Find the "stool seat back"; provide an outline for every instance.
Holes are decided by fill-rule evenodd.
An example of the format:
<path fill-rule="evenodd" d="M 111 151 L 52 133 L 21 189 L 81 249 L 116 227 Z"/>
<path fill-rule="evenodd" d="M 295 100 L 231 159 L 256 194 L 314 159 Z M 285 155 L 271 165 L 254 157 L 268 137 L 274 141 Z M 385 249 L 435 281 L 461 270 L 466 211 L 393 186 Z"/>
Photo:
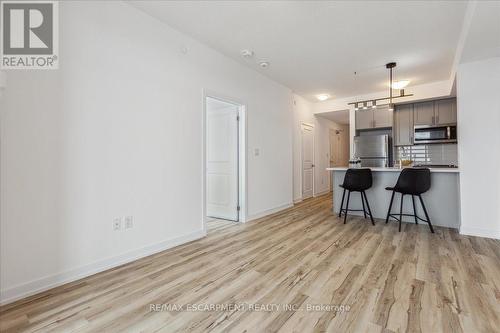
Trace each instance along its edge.
<path fill-rule="evenodd" d="M 367 168 L 362 168 L 358 169 L 347 169 L 342 186 L 344 188 L 351 191 L 363 191 L 369 189 L 372 185 L 372 174 L 371 169 Z"/>
<path fill-rule="evenodd" d="M 401 171 L 396 185 L 394 188 L 395 191 L 405 194 L 419 195 L 429 190 L 431 186 L 431 176 L 429 168 L 406 168 Z"/>

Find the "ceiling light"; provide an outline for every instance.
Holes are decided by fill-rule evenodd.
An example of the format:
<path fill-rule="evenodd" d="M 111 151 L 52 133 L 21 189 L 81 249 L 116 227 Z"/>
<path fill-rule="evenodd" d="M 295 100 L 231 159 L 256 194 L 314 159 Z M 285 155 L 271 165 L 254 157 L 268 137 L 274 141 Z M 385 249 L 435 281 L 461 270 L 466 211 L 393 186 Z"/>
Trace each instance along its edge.
<path fill-rule="evenodd" d="M 403 80 L 399 81 L 396 81 L 392 83 L 392 88 L 397 90 L 405 88 L 410 82 L 409 80 Z"/>
<path fill-rule="evenodd" d="M 355 103 L 355 110 L 354 108 L 355 111 L 359 110 L 358 103 Z"/>
<path fill-rule="evenodd" d="M 316 95 L 316 98 L 320 101 L 324 101 L 330 98 L 331 96 L 328 94 L 318 94 L 320 95 Z"/>
<path fill-rule="evenodd" d="M 259 65 L 260 67 L 265 69 L 269 67 L 270 64 L 268 63 L 270 62 L 262 61 L 258 63 L 260 64 Z"/>
<path fill-rule="evenodd" d="M 411 81 L 407 80 L 404 80 L 396 82 L 393 81 L 393 70 L 396 66 L 396 62 L 390 62 L 385 65 L 386 68 L 389 69 L 389 97 L 378 98 L 371 100 L 367 100 L 357 101 L 346 103 L 349 105 L 355 105 L 355 110 L 359 110 L 358 105 L 363 103 L 363 109 L 367 109 L 367 103 L 371 101 L 371 108 L 375 109 L 377 108 L 376 101 L 389 100 L 389 110 L 394 110 L 393 99 L 397 98 L 414 96 L 411 94 L 406 94 L 403 88 Z M 399 96 L 393 96 L 393 90 L 396 89 L 400 90 Z"/>
<path fill-rule="evenodd" d="M 253 51 L 246 49 L 242 50 L 241 51 L 241 55 L 245 58 L 249 58 L 253 57 L 254 53 Z"/>

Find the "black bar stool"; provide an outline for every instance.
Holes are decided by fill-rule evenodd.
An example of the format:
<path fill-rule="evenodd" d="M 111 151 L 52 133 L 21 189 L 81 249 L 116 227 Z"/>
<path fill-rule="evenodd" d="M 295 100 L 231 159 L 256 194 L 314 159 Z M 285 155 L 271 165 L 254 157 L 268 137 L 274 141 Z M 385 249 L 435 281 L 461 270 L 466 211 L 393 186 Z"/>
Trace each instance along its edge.
<path fill-rule="evenodd" d="M 392 191 L 391 199 L 386 219 L 386 223 L 388 223 L 390 216 L 399 222 L 399 231 L 401 231 L 402 216 L 413 216 L 417 225 L 419 220 L 427 222 L 432 233 L 434 233 L 433 227 L 432 225 L 422 198 L 421 194 L 429 190 L 431 186 L 431 179 L 430 170 L 427 168 L 406 168 L 401 171 L 397 183 L 394 187 L 386 187 L 386 190 Z M 402 214 L 404 195 L 412 195 L 413 210 L 414 214 Z M 395 192 L 401 193 L 400 212 L 398 214 L 390 214 Z M 425 220 L 417 216 L 414 196 L 418 196 L 427 220 Z M 399 214 L 399 219 L 395 216 Z"/>
<path fill-rule="evenodd" d="M 341 206 L 339 212 L 339 219 L 344 212 L 344 225 L 346 222 L 347 215 L 349 211 L 363 211 L 365 219 L 369 214 L 372 223 L 374 226 L 374 222 L 369 204 L 366 195 L 365 190 L 369 189 L 372 185 L 372 176 L 371 169 L 367 168 L 363 168 L 359 169 L 348 169 L 346 172 L 343 183 L 344 184 L 338 185 L 344 189 L 342 199 Z M 355 209 L 349 209 L 349 201 L 351 192 L 360 192 L 363 209 L 353 210 Z M 348 192 L 347 201 L 345 210 L 343 207 L 346 189 Z M 366 206 L 368 210 L 366 212 L 365 205 L 365 200 L 366 202 Z"/>

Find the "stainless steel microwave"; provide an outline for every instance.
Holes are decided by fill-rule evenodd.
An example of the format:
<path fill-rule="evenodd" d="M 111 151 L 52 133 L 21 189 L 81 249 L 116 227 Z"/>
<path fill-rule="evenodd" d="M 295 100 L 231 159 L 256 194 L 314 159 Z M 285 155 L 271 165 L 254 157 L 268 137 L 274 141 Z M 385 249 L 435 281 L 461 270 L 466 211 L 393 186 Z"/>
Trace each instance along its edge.
<path fill-rule="evenodd" d="M 444 143 L 457 143 L 457 128 L 456 124 L 449 124 L 447 125 L 419 125 L 414 127 L 414 144 L 421 144 Z"/>

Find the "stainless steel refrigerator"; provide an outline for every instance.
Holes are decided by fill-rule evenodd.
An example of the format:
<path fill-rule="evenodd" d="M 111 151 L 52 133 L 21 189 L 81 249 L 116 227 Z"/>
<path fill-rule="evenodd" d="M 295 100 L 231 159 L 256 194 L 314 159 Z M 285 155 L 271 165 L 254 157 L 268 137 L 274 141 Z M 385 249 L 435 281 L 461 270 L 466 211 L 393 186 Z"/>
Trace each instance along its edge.
<path fill-rule="evenodd" d="M 391 142 L 391 137 L 388 135 L 368 135 L 364 136 L 354 136 L 354 156 L 360 158 L 362 167 L 388 167 L 392 165 Z"/>

